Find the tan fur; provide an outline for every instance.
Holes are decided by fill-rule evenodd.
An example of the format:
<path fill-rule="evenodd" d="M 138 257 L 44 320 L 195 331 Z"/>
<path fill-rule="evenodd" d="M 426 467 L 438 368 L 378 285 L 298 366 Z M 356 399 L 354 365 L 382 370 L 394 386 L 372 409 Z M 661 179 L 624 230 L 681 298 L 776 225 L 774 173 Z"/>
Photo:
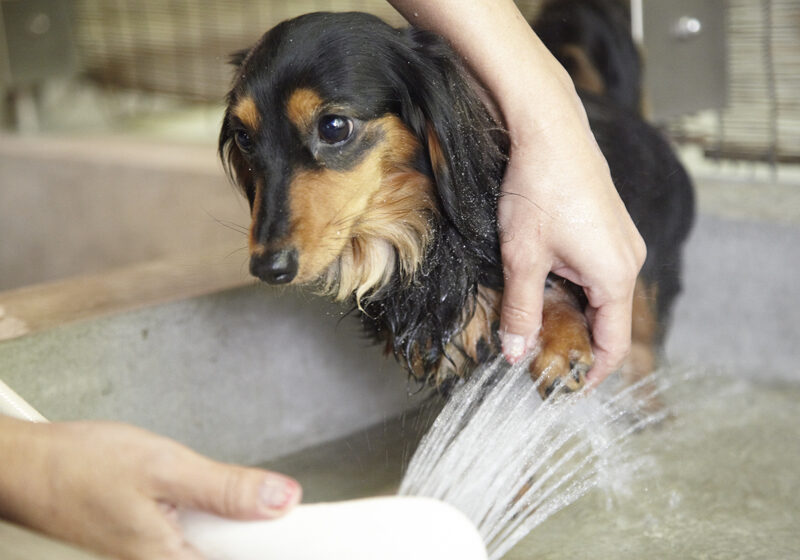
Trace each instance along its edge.
<path fill-rule="evenodd" d="M 575 70 L 573 73 L 573 81 L 576 87 L 600 95 L 604 94 L 606 90 L 605 82 L 602 76 L 594 66 L 583 49 L 576 45 L 564 45 L 560 51 L 563 56 L 572 60 L 575 64 Z"/>
<path fill-rule="evenodd" d="M 648 285 L 641 278 L 636 281 L 634 293 L 632 317 L 632 338 L 631 351 L 622 368 L 621 373 L 623 378 L 627 384 L 634 384 L 645 378 L 655 370 L 657 365 L 656 347 L 660 327 L 655 306 L 657 299 L 657 285 Z M 636 391 L 637 397 L 646 403 L 646 408 L 652 411 L 658 410 L 663 406 L 661 402 L 654 394 L 657 388 L 656 383 L 646 383 Z"/>
<path fill-rule="evenodd" d="M 310 130 L 317 113 L 323 102 L 320 96 L 313 90 L 306 88 L 299 88 L 292 93 L 286 104 L 286 111 L 289 119 L 299 131 L 306 133 Z"/>
<path fill-rule="evenodd" d="M 477 295 L 475 312 L 461 334 L 458 343 L 474 362 L 478 363 L 478 353 L 477 349 L 479 342 L 483 340 L 489 344 L 492 340 L 492 325 L 499 320 L 502 296 L 500 292 L 483 286 L 479 286 Z"/>
<path fill-rule="evenodd" d="M 430 180 L 412 168 L 409 162 L 420 145 L 397 117 L 388 115 L 366 125 L 380 130 L 382 139 L 355 168 L 347 171 L 301 171 L 291 181 L 289 198 L 291 219 L 289 241 L 299 252 L 299 268 L 295 283 L 308 283 L 321 278 L 323 282 L 322 291 L 343 300 L 355 292 L 358 303 L 368 293 L 385 285 L 398 265 L 405 278 L 410 278 L 421 263 L 429 235 L 429 216 L 436 210 Z"/>
<path fill-rule="evenodd" d="M 655 352 L 656 341 L 659 325 L 655 307 L 657 294 L 657 286 L 645 284 L 641 279 L 637 279 L 634 292 L 632 318 L 632 346 L 630 354 L 623 369 L 623 374 L 634 382 L 652 372 L 655 368 L 656 363 Z"/>
<path fill-rule="evenodd" d="M 632 312 L 632 339 L 638 341 L 650 344 L 655 342 L 659 326 L 658 319 L 656 315 L 655 305 L 657 300 L 657 285 L 647 285 L 640 277 L 636 282 L 634 292 Z"/>
<path fill-rule="evenodd" d="M 440 143 L 436 134 L 429 124 L 427 131 L 428 152 L 434 173 L 439 173 L 439 170 L 446 168 L 446 161 Z"/>
<path fill-rule="evenodd" d="M 493 348 L 493 325 L 499 320 L 500 308 L 502 296 L 500 292 L 483 286 L 479 286 L 476 301 L 476 305 L 472 317 L 466 319 L 466 327 L 449 343 L 447 351 L 450 360 L 443 360 L 436 377 L 437 384 L 444 380 L 453 372 L 460 376 L 466 373 L 471 365 L 480 363 L 478 349 L 481 341 Z"/>
<path fill-rule="evenodd" d="M 242 123 L 252 131 L 258 130 L 261 122 L 261 117 L 255 102 L 251 96 L 243 96 L 236 104 L 232 112 Z"/>

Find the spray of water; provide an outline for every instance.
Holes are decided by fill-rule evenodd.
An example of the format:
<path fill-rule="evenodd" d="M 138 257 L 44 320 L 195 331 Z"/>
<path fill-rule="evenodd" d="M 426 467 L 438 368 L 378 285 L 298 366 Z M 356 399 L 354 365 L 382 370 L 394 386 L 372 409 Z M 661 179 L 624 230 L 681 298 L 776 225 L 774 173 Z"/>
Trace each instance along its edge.
<path fill-rule="evenodd" d="M 535 527 L 597 486 L 621 485 L 621 479 L 635 474 L 638 462 L 625 444 L 629 435 L 664 418 L 666 411 L 649 411 L 651 400 L 663 387 L 653 389 L 654 381 L 651 377 L 632 385 L 566 395 L 555 393 L 543 402 L 528 374 L 528 362 L 510 366 L 500 358 L 477 370 L 457 387 L 415 452 L 399 490 L 399 494 L 432 497 L 454 505 L 471 519 L 482 535 L 491 559 L 499 559 Z M 647 399 L 639 396 L 645 387 L 650 391 Z"/>

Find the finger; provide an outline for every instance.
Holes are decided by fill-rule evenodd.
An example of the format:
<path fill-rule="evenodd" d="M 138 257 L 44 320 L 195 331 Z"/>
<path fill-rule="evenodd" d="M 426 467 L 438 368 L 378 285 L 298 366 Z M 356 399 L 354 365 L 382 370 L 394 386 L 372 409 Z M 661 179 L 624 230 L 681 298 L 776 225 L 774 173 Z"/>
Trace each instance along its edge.
<path fill-rule="evenodd" d="M 546 279 L 548 272 L 547 267 L 535 266 L 516 266 L 512 264 L 505 266 L 505 282 L 502 300 L 500 323 L 500 334 L 504 355 L 511 364 L 515 363 L 534 347 L 541 327 L 544 289 Z"/>
<path fill-rule="evenodd" d="M 185 501 L 178 504 L 210 512 L 228 518 L 241 519 L 274 518 L 285 514 L 300 501 L 301 495 L 300 485 L 293 479 L 274 473 L 206 461 L 195 476 L 190 487 L 186 487 Z"/>
<path fill-rule="evenodd" d="M 302 493 L 300 485 L 293 479 L 276 473 L 215 462 L 188 451 L 169 465 L 157 476 L 155 487 L 162 501 L 178 506 L 210 512 L 230 519 L 249 519 L 272 518 L 285 514 L 300 501 Z"/>
<path fill-rule="evenodd" d="M 587 313 L 592 329 L 594 361 L 594 365 L 587 375 L 587 381 L 593 385 L 597 385 L 605 379 L 613 372 L 619 369 L 630 351 L 631 339 L 632 297 L 604 304 L 598 308 L 588 308 Z"/>

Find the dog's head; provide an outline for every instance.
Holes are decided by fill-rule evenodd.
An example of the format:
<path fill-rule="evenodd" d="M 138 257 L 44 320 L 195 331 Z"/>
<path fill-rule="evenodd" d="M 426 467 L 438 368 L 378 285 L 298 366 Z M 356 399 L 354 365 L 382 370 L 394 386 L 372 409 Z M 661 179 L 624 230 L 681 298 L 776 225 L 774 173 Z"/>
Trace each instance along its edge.
<path fill-rule="evenodd" d="M 481 178 L 488 173 L 498 175 L 500 164 L 493 120 L 468 85 L 457 58 L 440 38 L 420 30 L 395 30 L 375 17 L 358 13 L 315 13 L 284 22 L 266 33 L 252 48 L 235 56 L 236 72 L 219 140 L 220 155 L 251 204 L 250 267 L 252 274 L 271 284 L 320 284 L 325 291 L 341 299 L 355 293 L 357 298 L 376 292 L 393 278 L 410 280 L 423 264 L 430 240 L 441 223 L 473 243 L 488 244 L 496 237 L 493 216 L 489 223 L 476 206 L 486 207 L 487 190 L 496 189 Z"/>

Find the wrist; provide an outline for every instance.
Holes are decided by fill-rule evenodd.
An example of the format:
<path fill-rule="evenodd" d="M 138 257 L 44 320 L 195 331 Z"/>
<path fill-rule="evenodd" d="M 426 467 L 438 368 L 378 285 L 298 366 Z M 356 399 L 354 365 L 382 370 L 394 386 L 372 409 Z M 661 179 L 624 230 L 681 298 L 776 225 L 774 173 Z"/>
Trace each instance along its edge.
<path fill-rule="evenodd" d="M 567 141 L 573 146 L 584 138 L 593 138 L 584 107 L 569 77 L 565 83 L 557 74 L 547 74 L 539 73 L 525 84 L 516 84 L 517 91 L 529 92 L 523 99 L 510 93 L 497 95 L 503 100 L 499 105 L 506 127 L 510 134 L 513 147 L 536 144 L 538 150 L 552 144 L 559 145 L 561 141 Z"/>

